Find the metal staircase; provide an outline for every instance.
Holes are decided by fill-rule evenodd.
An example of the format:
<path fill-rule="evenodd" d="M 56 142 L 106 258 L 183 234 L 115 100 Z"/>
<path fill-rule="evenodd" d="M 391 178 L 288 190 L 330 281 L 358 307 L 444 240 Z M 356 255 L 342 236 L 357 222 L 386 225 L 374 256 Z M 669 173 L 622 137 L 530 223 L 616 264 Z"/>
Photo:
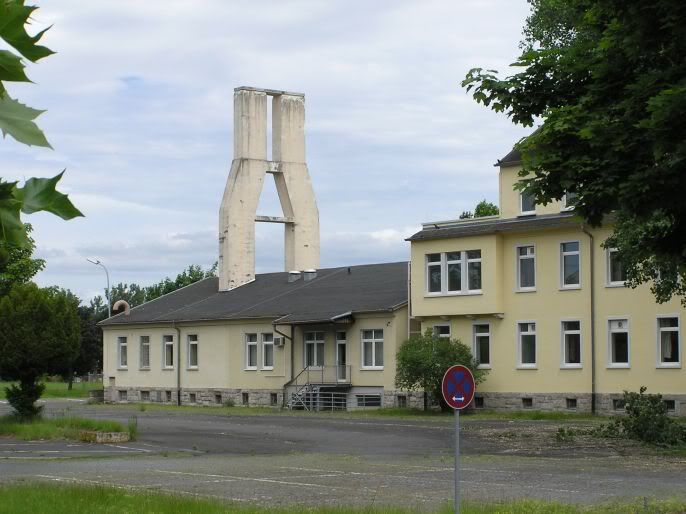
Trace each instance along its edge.
<path fill-rule="evenodd" d="M 285 394 L 283 398 L 287 398 L 287 407 L 291 410 L 324 411 L 347 410 L 347 400 L 348 392 L 351 388 L 350 371 L 351 366 L 345 365 L 321 366 L 315 367 L 309 366 L 305 368 L 290 382 L 285 385 Z"/>

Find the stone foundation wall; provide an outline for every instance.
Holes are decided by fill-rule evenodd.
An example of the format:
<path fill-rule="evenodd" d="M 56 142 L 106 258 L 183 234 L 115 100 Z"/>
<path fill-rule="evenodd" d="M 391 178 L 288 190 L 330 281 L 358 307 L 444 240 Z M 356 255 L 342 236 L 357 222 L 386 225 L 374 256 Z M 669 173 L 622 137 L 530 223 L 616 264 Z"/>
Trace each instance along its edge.
<path fill-rule="evenodd" d="M 591 413 L 591 393 L 529 393 L 523 392 L 519 393 L 499 393 L 477 392 L 475 396 L 474 408 L 479 408 L 499 410 L 525 410 L 558 411 Z M 623 405 L 617 402 L 623 400 L 623 394 L 596 394 L 596 414 L 620 414 L 625 411 Z M 686 416 L 686 395 L 667 394 L 662 396 L 664 401 L 674 401 L 674 410 L 669 410 L 670 414 Z"/>
<path fill-rule="evenodd" d="M 283 403 L 283 390 L 221 389 L 180 389 L 181 405 L 217 406 L 218 407 L 227 405 L 240 406 L 264 406 L 281 407 Z M 104 393 L 105 403 L 134 403 L 145 402 L 177 405 L 177 390 L 161 388 L 113 387 L 106 387 Z"/>
<path fill-rule="evenodd" d="M 385 408 L 400 408 L 404 407 L 422 409 L 424 404 L 423 396 L 423 392 L 411 391 L 384 391 L 382 401 L 382 406 Z"/>

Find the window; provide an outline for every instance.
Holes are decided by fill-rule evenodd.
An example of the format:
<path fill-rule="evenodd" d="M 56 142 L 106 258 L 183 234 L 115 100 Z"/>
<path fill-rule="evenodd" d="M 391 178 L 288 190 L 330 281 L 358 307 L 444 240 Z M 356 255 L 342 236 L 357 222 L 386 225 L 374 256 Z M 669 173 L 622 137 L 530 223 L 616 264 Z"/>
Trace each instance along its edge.
<path fill-rule="evenodd" d="M 196 403 L 197 399 L 196 393 L 189 393 L 189 402 L 192 403 Z"/>
<path fill-rule="evenodd" d="M 663 401 L 667 411 L 670 412 L 675 412 L 676 408 L 676 401 L 672 399 L 667 399 Z"/>
<path fill-rule="evenodd" d="M 126 369 L 128 361 L 127 350 L 127 337 L 118 337 L 118 367 L 121 369 Z"/>
<path fill-rule="evenodd" d="M 621 399 L 613 399 L 612 402 L 613 406 L 613 410 L 625 410 L 626 404 L 625 400 Z"/>
<path fill-rule="evenodd" d="M 525 408 L 533 408 L 533 398 L 522 398 L 522 407 Z"/>
<path fill-rule="evenodd" d="M 434 325 L 433 328 L 434 335 L 440 338 L 443 338 L 450 339 L 451 335 L 451 329 L 450 325 Z"/>
<path fill-rule="evenodd" d="M 273 406 L 277 406 L 278 404 L 278 394 L 276 393 L 270 393 L 270 405 Z"/>
<path fill-rule="evenodd" d="M 243 392 L 242 395 L 242 405 L 247 406 L 249 405 L 249 393 Z"/>
<path fill-rule="evenodd" d="M 427 294 L 469 294 L 480 293 L 482 288 L 481 263 L 481 250 L 469 250 L 430 254 L 426 255 L 426 272 Z"/>
<path fill-rule="evenodd" d="M 608 345 L 609 367 L 629 367 L 629 342 L 628 319 L 614 319 L 608 321 Z"/>
<path fill-rule="evenodd" d="M 150 391 L 142 390 L 140 393 L 140 395 L 141 401 L 148 402 L 150 401 Z"/>
<path fill-rule="evenodd" d="M 563 205 L 562 210 L 567 211 L 574 209 L 578 199 L 578 194 L 573 192 L 567 192 L 563 197 L 562 201 Z"/>
<path fill-rule="evenodd" d="M 429 293 L 440 293 L 442 290 L 442 276 L 441 253 L 437 254 L 429 254 L 426 256 L 427 260 L 427 289 Z"/>
<path fill-rule="evenodd" d="M 215 403 L 221 405 L 222 403 L 222 397 L 221 393 L 215 393 L 214 395 Z"/>
<path fill-rule="evenodd" d="M 172 400 L 172 391 L 167 390 L 165 393 L 166 401 L 167 402 L 171 402 Z"/>
<path fill-rule="evenodd" d="M 139 364 L 141 369 L 150 369 L 150 340 L 149 336 L 141 336 L 140 339 Z"/>
<path fill-rule="evenodd" d="M 562 367 L 573 368 L 581 368 L 581 338 L 580 321 L 562 321 L 561 325 L 562 339 Z"/>
<path fill-rule="evenodd" d="M 485 406 L 485 404 L 484 397 L 480 396 L 475 396 L 474 399 L 474 408 L 484 408 Z"/>
<path fill-rule="evenodd" d="M 622 264 L 619 258 L 618 250 L 615 248 L 607 249 L 607 281 L 609 286 L 625 286 L 626 274 Z"/>
<path fill-rule="evenodd" d="M 680 344 L 679 317 L 660 317 L 657 319 L 658 327 L 658 357 L 659 355 L 658 365 L 662 367 L 678 367 L 680 364 Z"/>
<path fill-rule="evenodd" d="M 397 395 L 396 400 L 396 407 L 401 408 L 406 408 L 407 406 L 407 396 L 405 395 Z"/>
<path fill-rule="evenodd" d="M 519 291 L 532 291 L 536 289 L 535 272 L 535 247 L 532 245 L 528 245 L 524 246 L 516 246 L 517 258 L 517 287 Z"/>
<path fill-rule="evenodd" d="M 269 370 L 273 369 L 274 365 L 274 352 L 273 333 L 262 333 L 262 369 Z"/>
<path fill-rule="evenodd" d="M 324 365 L 324 359 L 325 339 L 324 332 L 321 332 L 305 332 L 305 366 L 312 367 L 320 367 Z"/>
<path fill-rule="evenodd" d="M 566 408 L 572 410 L 576 410 L 578 405 L 577 398 L 566 398 Z"/>
<path fill-rule="evenodd" d="M 120 390 L 118 391 L 119 395 L 119 401 L 127 401 L 128 399 L 128 397 L 127 390 Z"/>
<path fill-rule="evenodd" d="M 479 364 L 479 367 L 488 368 L 490 367 L 490 324 L 475 324 L 473 327 L 473 352 Z"/>
<path fill-rule="evenodd" d="M 533 322 L 520 322 L 518 325 L 518 367 L 523 368 L 536 368 L 536 324 Z"/>
<path fill-rule="evenodd" d="M 188 336 L 188 368 L 198 369 L 198 336 L 193 334 Z"/>
<path fill-rule="evenodd" d="M 524 191 L 520 193 L 520 213 L 524 215 L 535 214 L 535 206 L 534 195 Z"/>
<path fill-rule="evenodd" d="M 383 358 L 383 330 L 379 329 L 374 330 L 362 330 L 362 353 L 363 357 L 362 368 L 375 368 L 379 369 L 383 368 L 384 363 Z"/>
<path fill-rule="evenodd" d="M 381 407 L 381 395 L 377 394 L 357 394 L 356 397 L 357 407 Z"/>
<path fill-rule="evenodd" d="M 251 333 L 245 334 L 246 346 L 246 370 L 257 370 L 257 355 L 258 351 L 257 346 L 257 333 Z"/>
<path fill-rule="evenodd" d="M 561 288 L 576 288 L 580 287 L 580 244 L 577 240 L 572 242 L 564 242 L 560 244 L 561 260 Z"/>
<path fill-rule="evenodd" d="M 163 362 L 164 368 L 174 368 L 174 341 L 172 335 L 163 335 Z"/>

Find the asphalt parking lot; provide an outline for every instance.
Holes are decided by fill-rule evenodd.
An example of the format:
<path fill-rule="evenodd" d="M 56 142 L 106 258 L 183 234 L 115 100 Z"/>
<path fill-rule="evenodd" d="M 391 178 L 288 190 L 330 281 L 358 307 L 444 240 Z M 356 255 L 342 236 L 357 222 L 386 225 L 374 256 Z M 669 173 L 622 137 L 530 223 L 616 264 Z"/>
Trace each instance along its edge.
<path fill-rule="evenodd" d="M 196 494 L 267 505 L 288 504 L 348 505 L 395 504 L 430 510 L 451 499 L 453 474 L 453 426 L 449 419 L 408 419 L 297 415 L 228 415 L 200 410 L 192 412 L 146 411 L 51 400 L 46 406 L 47 415 L 72 414 L 126 421 L 136 415 L 140 433 L 137 442 L 114 445 L 101 445 L 63 441 L 51 442 L 22 442 L 0 437 L 0 482 L 30 479 L 75 483 L 104 484 L 185 494 Z M 462 435 L 462 490 L 467 498 L 475 500 L 499 500 L 517 498 L 534 498 L 593 503 L 639 496 L 686 499 L 686 457 L 656 455 L 636 447 L 584 441 L 562 444 L 554 439 L 557 422 L 496 421 L 466 421 Z M 7 405 L 0 405 L 0 414 L 7 412 Z"/>

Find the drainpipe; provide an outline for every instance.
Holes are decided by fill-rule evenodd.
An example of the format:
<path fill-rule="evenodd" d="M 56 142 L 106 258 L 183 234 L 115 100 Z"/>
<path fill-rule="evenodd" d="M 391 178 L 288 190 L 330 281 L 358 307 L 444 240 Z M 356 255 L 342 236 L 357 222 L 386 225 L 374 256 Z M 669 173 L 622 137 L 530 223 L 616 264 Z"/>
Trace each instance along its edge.
<path fill-rule="evenodd" d="M 177 334 L 177 397 L 177 405 L 181 407 L 181 333 L 180 328 L 176 325 L 175 321 L 172 321 L 172 328 L 176 330 Z"/>
<path fill-rule="evenodd" d="M 589 237 L 590 245 L 590 294 L 591 326 L 591 410 L 592 414 L 596 414 L 596 353 L 595 349 L 596 345 L 595 330 L 596 332 L 595 321 L 595 291 L 594 268 L 594 239 L 592 234 L 587 229 L 585 225 L 581 225 L 581 230 Z"/>

